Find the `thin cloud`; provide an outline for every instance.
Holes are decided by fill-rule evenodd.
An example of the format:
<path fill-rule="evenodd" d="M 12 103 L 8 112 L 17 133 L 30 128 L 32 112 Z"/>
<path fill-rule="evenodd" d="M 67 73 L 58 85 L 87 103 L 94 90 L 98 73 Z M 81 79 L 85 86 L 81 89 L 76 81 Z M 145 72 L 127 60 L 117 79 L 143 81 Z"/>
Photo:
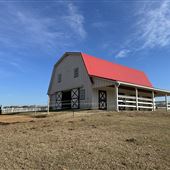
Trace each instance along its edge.
<path fill-rule="evenodd" d="M 30 5 L 25 5 L 20 2 L 15 3 L 11 2 L 0 2 L 0 6 L 2 7 L 0 11 L 0 45 L 1 49 L 0 54 L 0 76 L 6 78 L 4 77 L 14 76 L 15 74 L 28 72 L 30 69 L 27 65 L 23 63 L 22 59 L 26 56 L 34 58 L 29 54 L 32 50 L 36 53 L 44 53 L 48 56 L 54 53 L 58 50 L 64 50 L 69 47 L 73 47 L 83 39 L 85 38 L 87 34 L 84 27 L 84 17 L 79 11 L 77 7 L 72 3 L 57 3 L 57 5 L 54 3 L 49 4 L 48 8 L 43 7 L 38 9 L 30 8 L 31 4 Z M 52 16 L 49 10 L 54 7 L 54 4 L 56 12 Z M 67 11 L 61 9 L 65 9 L 68 8 Z M 38 54 L 37 57 L 41 57 Z M 22 61 L 16 59 L 18 58 Z M 46 15 L 43 14 L 46 13 Z M 65 18 L 65 20 L 62 19 Z"/>
<path fill-rule="evenodd" d="M 122 49 L 124 50 L 119 51 L 115 57 L 116 58 L 123 58 L 127 57 L 130 52 L 130 50 L 126 49 Z"/>
<path fill-rule="evenodd" d="M 162 1 L 158 7 L 151 8 L 153 7 L 151 5 L 149 9 L 147 8 L 145 9 L 141 16 L 141 19 L 138 24 L 139 32 L 139 34 L 144 43 L 143 44 L 143 48 L 147 48 L 162 47 L 168 46 L 170 43 L 170 2 L 168 1 L 163 1 L 163 3 Z"/>
<path fill-rule="evenodd" d="M 166 0 L 159 2 L 157 1 L 149 3 L 143 3 L 144 6 L 140 6 L 140 7 L 135 15 L 136 17 L 137 15 L 137 21 L 134 25 L 135 30 L 129 35 L 128 40 L 124 43 L 123 50 L 120 50 L 115 56 L 115 58 L 122 58 L 129 57 L 129 53 L 132 56 L 138 52 L 142 50 L 157 48 L 162 48 L 166 47 L 170 45 L 170 2 Z M 122 44 L 121 47 L 122 49 Z"/>
<path fill-rule="evenodd" d="M 36 17 L 30 14 L 25 14 L 22 12 L 18 12 L 17 15 L 17 17 L 19 21 L 22 25 L 28 34 L 29 34 L 30 38 L 31 39 L 27 39 L 35 42 L 33 43 L 36 43 L 44 45 L 51 47 L 54 47 L 55 44 L 59 44 L 57 42 L 59 39 L 61 43 L 63 37 L 67 37 L 64 32 L 57 30 L 51 30 L 50 27 L 55 26 L 54 23 L 57 22 L 53 19 L 47 18 Z M 64 43 L 63 44 L 64 46 Z"/>
<path fill-rule="evenodd" d="M 68 10 L 68 16 L 64 16 L 63 19 L 65 20 L 75 33 L 79 35 L 80 37 L 84 39 L 85 38 L 87 34 L 84 27 L 84 17 L 78 10 L 76 6 L 71 3 L 70 2 L 67 6 Z"/>
<path fill-rule="evenodd" d="M 25 71 L 20 63 L 15 61 L 10 61 L 12 62 L 7 63 L 12 66 L 16 69 L 21 72 L 25 72 Z"/>
<path fill-rule="evenodd" d="M 24 6 L 20 8 L 14 3 L 5 5 L 5 3 L 3 3 L 4 6 L 3 11 L 0 11 L 0 19 L 1 23 L 0 28 L 0 45 L 6 46 L 14 48 L 26 48 L 35 47 L 35 44 L 44 49 L 49 49 L 49 48 L 53 49 L 66 47 L 73 46 L 73 42 L 69 42 L 74 38 L 81 39 L 86 37 L 86 32 L 84 26 L 84 18 L 82 14 L 80 14 L 77 8 L 73 3 L 65 4 L 64 7 L 62 5 L 56 6 L 56 10 L 59 8 L 68 8 L 68 12 L 63 12 L 59 10 L 54 16 L 46 15 L 44 16 L 40 8 L 38 12 Z M 65 20 L 62 19 L 65 18 Z"/>
<path fill-rule="evenodd" d="M 14 68 L 16 71 L 23 72 L 24 74 L 26 66 L 23 67 L 23 65 L 24 65 L 22 60 L 20 59 L 15 58 L 17 59 L 9 59 L 11 60 L 0 58 L 0 72 L 2 73 L 5 67 L 6 68 L 7 67 Z"/>
<path fill-rule="evenodd" d="M 97 21 L 92 23 L 92 27 L 99 29 L 103 29 L 102 30 L 105 28 L 110 26 L 110 22 L 108 21 Z"/>

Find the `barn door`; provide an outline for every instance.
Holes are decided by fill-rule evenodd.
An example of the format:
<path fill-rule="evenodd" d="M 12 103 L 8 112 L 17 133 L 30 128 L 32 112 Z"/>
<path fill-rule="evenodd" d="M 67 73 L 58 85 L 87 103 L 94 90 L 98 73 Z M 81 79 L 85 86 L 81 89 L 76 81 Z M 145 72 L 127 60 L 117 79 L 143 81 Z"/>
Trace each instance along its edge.
<path fill-rule="evenodd" d="M 99 90 L 99 109 L 104 110 L 108 109 L 107 108 L 107 96 L 106 91 L 103 91 Z"/>
<path fill-rule="evenodd" d="M 77 87 L 76 89 L 72 89 L 71 92 L 71 108 L 78 109 L 79 107 L 79 90 Z"/>
<path fill-rule="evenodd" d="M 62 92 L 57 92 L 56 95 L 56 109 L 58 110 L 62 109 Z"/>

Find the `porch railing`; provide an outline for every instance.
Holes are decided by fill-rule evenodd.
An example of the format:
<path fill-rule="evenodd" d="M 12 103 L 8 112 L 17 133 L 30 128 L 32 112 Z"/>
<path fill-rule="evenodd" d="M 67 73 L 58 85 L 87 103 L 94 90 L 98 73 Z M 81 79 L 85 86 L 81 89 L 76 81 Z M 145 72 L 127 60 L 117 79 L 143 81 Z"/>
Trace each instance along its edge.
<path fill-rule="evenodd" d="M 168 103 L 167 110 L 170 110 L 170 103 Z"/>
<path fill-rule="evenodd" d="M 118 107 L 123 109 L 130 108 L 134 108 L 135 110 L 142 109 L 148 109 L 153 110 L 155 106 L 155 102 L 154 104 L 153 99 L 149 98 L 141 97 L 132 96 L 122 95 L 118 95 Z"/>

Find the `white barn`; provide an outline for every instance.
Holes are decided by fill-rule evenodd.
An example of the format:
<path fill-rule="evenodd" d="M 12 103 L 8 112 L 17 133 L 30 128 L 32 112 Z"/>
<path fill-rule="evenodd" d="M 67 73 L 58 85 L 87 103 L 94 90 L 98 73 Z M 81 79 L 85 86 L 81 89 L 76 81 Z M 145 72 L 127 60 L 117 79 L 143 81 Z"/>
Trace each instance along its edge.
<path fill-rule="evenodd" d="M 144 72 L 130 68 L 94 57 L 80 52 L 66 52 L 54 66 L 48 91 L 49 101 L 50 110 L 73 109 L 93 109 L 114 110 L 118 111 L 121 110 L 150 110 L 154 111 L 156 109 L 155 104 L 155 97 L 161 96 L 165 96 L 166 108 L 167 110 L 170 109 L 170 105 L 168 103 L 168 96 L 170 96 L 170 91 L 154 88 Z"/>

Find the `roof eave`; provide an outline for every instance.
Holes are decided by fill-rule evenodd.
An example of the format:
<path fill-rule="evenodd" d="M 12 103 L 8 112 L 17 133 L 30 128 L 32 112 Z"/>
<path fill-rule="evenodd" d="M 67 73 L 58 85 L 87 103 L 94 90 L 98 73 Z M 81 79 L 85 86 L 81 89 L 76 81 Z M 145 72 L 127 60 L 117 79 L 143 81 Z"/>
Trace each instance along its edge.
<path fill-rule="evenodd" d="M 153 87 L 144 86 L 135 84 L 128 83 L 119 81 L 116 81 L 119 83 L 123 85 L 133 86 L 134 87 L 144 89 L 151 90 L 152 91 L 164 93 L 170 95 L 170 91 L 168 90 L 161 89 Z"/>

